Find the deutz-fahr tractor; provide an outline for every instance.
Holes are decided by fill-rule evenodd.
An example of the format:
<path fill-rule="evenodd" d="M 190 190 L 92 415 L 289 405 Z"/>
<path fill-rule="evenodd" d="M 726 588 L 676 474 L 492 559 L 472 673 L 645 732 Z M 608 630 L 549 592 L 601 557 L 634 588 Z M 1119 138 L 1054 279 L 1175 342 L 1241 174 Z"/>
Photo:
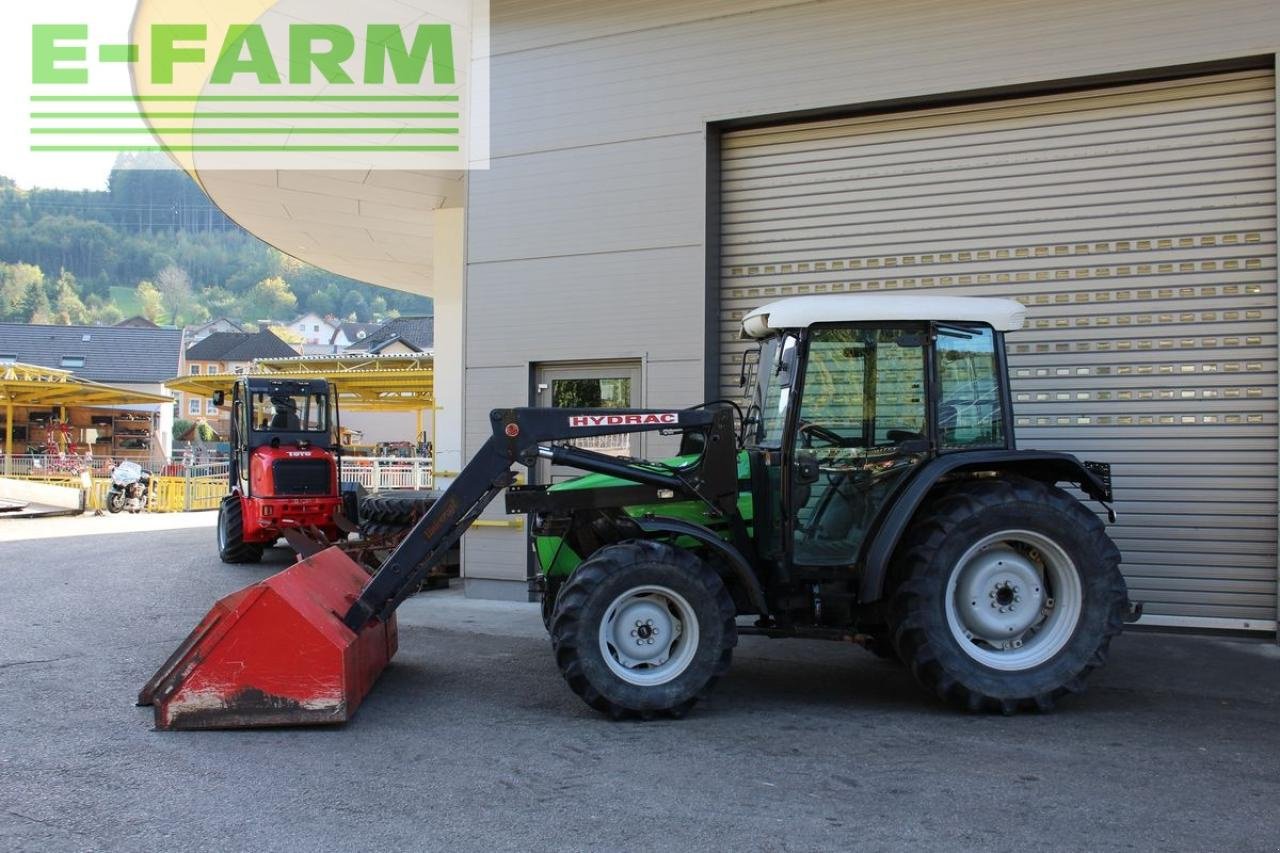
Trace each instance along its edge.
<path fill-rule="evenodd" d="M 558 665 L 570 688 L 592 707 L 615 717 L 685 714 L 725 673 L 740 633 L 853 641 L 907 665 L 917 681 L 940 698 L 970 710 L 1049 709 L 1104 662 L 1110 641 L 1141 609 L 1129 602 L 1116 549 L 1088 498 L 1114 520 L 1109 468 L 1059 452 L 1016 449 L 1003 334 L 1023 326 L 1024 307 L 1008 300 L 914 296 L 829 295 L 788 299 L 758 308 L 743 319 L 745 403 L 710 403 L 688 409 L 601 410 L 538 408 L 497 409 L 490 414 L 492 435 L 448 489 L 369 580 L 334 548 L 223 601 L 142 692 L 162 728 L 333 722 L 348 719 L 396 648 L 394 610 L 488 504 L 506 488 L 508 513 L 529 514 L 544 618 Z M 649 430 L 680 437 L 680 455 L 664 462 L 612 457 L 573 444 L 573 439 Z M 513 463 L 534 467 L 540 459 L 590 473 L 555 485 L 514 486 Z M 327 658 L 298 656 L 316 643 L 333 647 Z M 239 639 L 230 653 L 207 634 Z M 283 634 L 280 603 L 294 613 Z M 281 635 L 297 649 L 280 649 Z"/>

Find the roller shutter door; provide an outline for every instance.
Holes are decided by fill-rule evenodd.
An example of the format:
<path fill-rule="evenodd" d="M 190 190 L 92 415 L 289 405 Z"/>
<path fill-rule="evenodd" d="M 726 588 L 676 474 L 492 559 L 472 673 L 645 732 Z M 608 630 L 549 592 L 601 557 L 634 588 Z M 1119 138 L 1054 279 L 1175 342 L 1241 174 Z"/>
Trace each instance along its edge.
<path fill-rule="evenodd" d="M 1029 329 L 1009 338 L 1019 446 L 1069 451 L 1114 465 L 1120 523 L 1113 528 L 1133 597 L 1145 601 L 1149 623 L 1275 630 L 1277 577 L 1277 375 L 1275 91 L 1272 73 L 1258 71 L 733 132 L 723 137 L 721 325 L 724 391 L 737 397 L 740 318 L 757 304 L 793 294 L 896 291 L 1015 297 L 1029 306 Z"/>

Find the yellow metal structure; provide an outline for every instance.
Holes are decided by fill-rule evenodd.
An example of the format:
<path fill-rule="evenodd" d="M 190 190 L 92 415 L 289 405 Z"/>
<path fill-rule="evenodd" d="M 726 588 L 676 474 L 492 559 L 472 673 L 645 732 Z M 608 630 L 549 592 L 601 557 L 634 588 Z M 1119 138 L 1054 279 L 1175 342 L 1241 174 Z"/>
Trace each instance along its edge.
<path fill-rule="evenodd" d="M 187 477 L 155 475 L 152 479 L 152 500 L 146 510 L 150 512 L 179 512 L 217 509 L 227 490 L 226 476 Z M 29 480 L 82 489 L 86 492 L 86 511 L 106 510 L 106 496 L 111 484 L 110 478 L 70 474 L 44 474 L 20 474 L 19 479 Z"/>
<path fill-rule="evenodd" d="M 428 355 L 357 355 L 310 356 L 257 360 L 253 366 L 249 376 L 325 380 L 335 385 L 341 407 L 349 411 L 401 411 L 434 409 L 433 359 Z M 180 376 L 166 383 L 167 388 L 207 398 L 220 389 L 229 397 L 233 383 L 240 377 L 234 374 Z"/>
<path fill-rule="evenodd" d="M 70 371 L 20 363 L 0 364 L 0 402 L 5 410 L 4 449 L 6 474 L 11 470 L 10 461 L 13 455 L 12 436 L 14 409 L 18 406 L 116 406 L 155 403 L 172 404 L 172 398 L 95 382 L 74 376 Z"/>

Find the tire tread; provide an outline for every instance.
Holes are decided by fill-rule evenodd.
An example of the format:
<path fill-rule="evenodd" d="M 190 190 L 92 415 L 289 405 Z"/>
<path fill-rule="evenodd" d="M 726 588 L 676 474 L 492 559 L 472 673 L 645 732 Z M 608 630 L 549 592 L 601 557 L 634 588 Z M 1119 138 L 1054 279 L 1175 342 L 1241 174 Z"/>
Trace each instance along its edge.
<path fill-rule="evenodd" d="M 891 595 L 888 609 L 894 647 L 917 681 L 941 700 L 973 712 L 992 711 L 1008 715 L 1023 710 L 1050 711 L 1061 697 L 1082 693 L 1088 675 L 1106 662 L 1110 642 L 1122 632 L 1128 599 L 1126 586 L 1119 568 L 1121 556 L 1101 520 L 1063 490 L 1021 476 L 964 483 L 942 490 L 920 512 L 917 520 L 902 538 L 905 544 L 895 556 L 891 577 L 898 581 Z M 1008 697 L 991 696 L 965 683 L 964 679 L 945 671 L 927 633 L 925 606 L 936 579 L 923 576 L 938 563 L 938 554 L 948 536 L 985 509 L 1008 503 L 1043 503 L 1084 526 L 1086 535 L 1101 544 L 1102 565 L 1096 569 L 1105 574 L 1107 610 L 1096 647 L 1087 654 L 1081 668 L 1052 691 Z"/>
<path fill-rule="evenodd" d="M 646 720 L 661 715 L 677 718 L 684 717 L 696 703 L 704 699 L 729 667 L 737 640 L 736 613 L 732 599 L 720 578 L 709 566 L 688 551 L 669 545 L 648 540 L 632 540 L 602 549 L 581 564 L 560 589 L 550 627 L 552 646 L 558 666 L 569 688 L 588 705 L 616 720 L 635 718 Z M 643 709 L 628 707 L 605 696 L 591 684 L 584 671 L 577 639 L 581 631 L 581 617 L 594 590 L 616 573 L 625 572 L 640 562 L 661 562 L 672 563 L 686 570 L 689 576 L 699 582 L 705 592 L 715 600 L 722 625 L 724 641 L 713 667 L 711 675 L 694 696 L 665 709 Z"/>

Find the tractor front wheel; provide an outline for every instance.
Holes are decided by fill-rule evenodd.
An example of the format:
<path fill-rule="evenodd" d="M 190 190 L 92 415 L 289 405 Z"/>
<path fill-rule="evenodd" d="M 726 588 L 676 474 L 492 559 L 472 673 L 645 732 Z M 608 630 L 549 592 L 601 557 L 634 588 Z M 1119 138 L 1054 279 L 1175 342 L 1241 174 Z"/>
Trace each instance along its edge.
<path fill-rule="evenodd" d="M 1050 709 L 1059 697 L 1083 691 L 1085 677 L 1104 663 L 1111 639 L 1121 631 L 1128 604 L 1126 586 L 1119 569 L 1120 555 L 1098 518 L 1061 489 L 1032 480 L 1012 477 L 961 484 L 947 490 L 920 511 L 896 558 L 894 576 L 900 580 L 891 600 L 890 613 L 895 650 L 921 684 L 943 699 L 974 711 L 995 710 L 1008 714 L 1024 708 Z"/>
<path fill-rule="evenodd" d="M 705 697 L 729 665 L 737 638 L 734 604 L 722 580 L 707 564 L 688 551 L 666 544 L 640 540 L 604 547 L 585 561 L 562 586 L 549 627 L 557 662 L 567 683 L 588 705 L 617 719 L 635 716 L 646 719 L 662 714 L 682 717 L 696 702 Z"/>
<path fill-rule="evenodd" d="M 243 511 L 240 497 L 236 495 L 227 495 L 220 504 L 217 528 L 219 558 L 225 563 L 231 564 L 254 563 L 259 562 L 263 556 L 264 548 L 262 544 L 244 542 Z"/>

